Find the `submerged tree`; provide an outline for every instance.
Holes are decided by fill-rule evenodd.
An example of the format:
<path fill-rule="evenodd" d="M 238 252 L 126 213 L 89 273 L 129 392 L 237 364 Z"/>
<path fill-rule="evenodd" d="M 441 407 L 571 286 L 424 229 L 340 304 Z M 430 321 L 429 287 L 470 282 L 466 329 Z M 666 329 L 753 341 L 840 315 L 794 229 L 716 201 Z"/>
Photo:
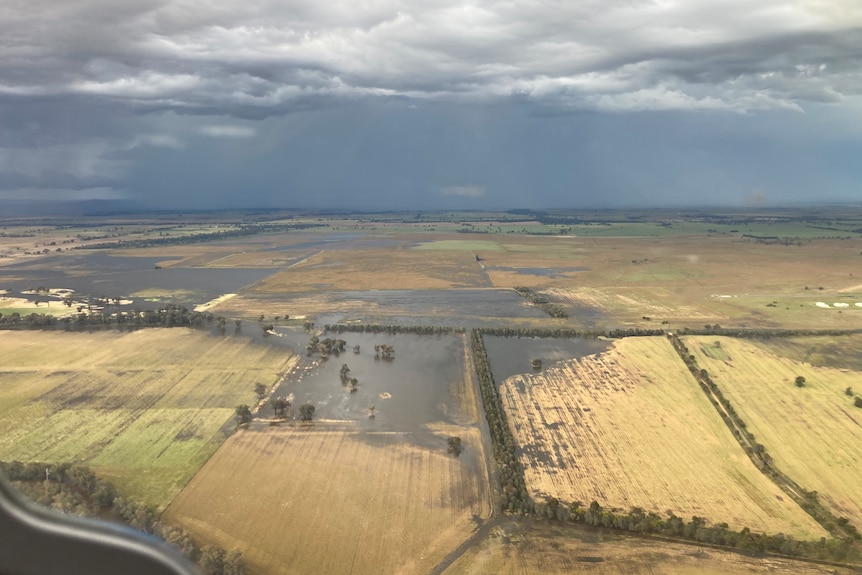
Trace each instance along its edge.
<path fill-rule="evenodd" d="M 457 436 L 452 436 L 447 439 L 448 448 L 448 452 L 455 455 L 455 456 L 459 456 L 463 449 L 462 442 L 461 438 Z"/>
<path fill-rule="evenodd" d="M 301 421 L 311 421 L 313 417 L 315 410 L 314 405 L 308 403 L 301 405 L 299 409 L 300 417 Z"/>

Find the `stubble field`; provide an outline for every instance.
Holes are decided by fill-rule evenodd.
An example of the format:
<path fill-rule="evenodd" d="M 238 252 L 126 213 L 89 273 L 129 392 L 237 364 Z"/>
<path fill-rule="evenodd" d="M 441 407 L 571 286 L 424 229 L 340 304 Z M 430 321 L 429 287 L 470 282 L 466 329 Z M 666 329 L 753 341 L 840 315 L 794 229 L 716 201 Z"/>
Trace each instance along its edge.
<path fill-rule="evenodd" d="M 507 520 L 496 527 L 489 535 L 472 547 L 446 570 L 443 575 L 666 575 L 761 575 L 783 573 L 810 575 L 829 573 L 836 575 L 851 575 L 854 570 L 803 563 L 786 559 L 754 557 L 734 552 L 677 543 L 653 541 L 591 530 L 564 527 L 523 520 Z"/>
<path fill-rule="evenodd" d="M 113 331 L 78 333 L 34 331 L 0 331 L 0 460 L 63 462 L 84 462 L 100 475 L 114 482 L 123 494 L 157 506 L 165 506 L 205 462 L 224 439 L 222 429 L 233 417 L 236 404 L 254 402 L 253 383 L 272 384 L 298 360 L 286 349 L 254 344 L 248 337 L 217 338 L 192 330 L 173 328 L 120 333 Z"/>
<path fill-rule="evenodd" d="M 286 574 L 312 573 L 427 573 L 476 529 L 478 520 L 487 517 L 490 511 L 478 431 L 463 429 L 456 431 L 468 448 L 457 458 L 446 452 L 446 434 L 405 435 L 397 432 L 358 432 L 342 425 L 316 424 L 310 428 L 273 427 L 244 431 L 230 438 L 167 510 L 167 519 L 180 523 L 203 541 L 241 550 L 253 573 Z"/>
<path fill-rule="evenodd" d="M 515 376 L 502 383 L 501 393 L 520 452 L 528 487 L 537 501 L 551 495 L 563 501 L 589 503 L 595 500 L 605 507 L 627 510 L 634 506 L 661 514 L 669 512 L 687 518 L 696 515 L 716 523 L 725 522 L 736 530 L 746 526 L 755 531 L 788 533 L 807 540 L 827 533 L 754 467 L 664 337 L 639 338 L 618 340 L 611 351 L 577 361 L 561 362 L 539 373 Z"/>
<path fill-rule="evenodd" d="M 707 371 L 759 442 L 763 444 L 774 460 L 776 467 L 809 491 L 817 491 L 820 499 L 837 517 L 847 517 L 857 528 L 862 525 L 862 410 L 854 406 L 854 400 L 844 392 L 849 387 L 861 393 L 860 372 L 844 368 L 819 367 L 777 354 L 784 346 L 780 340 L 775 344 L 722 337 L 685 337 L 685 342 L 697 359 L 699 366 Z M 860 340 L 855 336 L 831 339 L 838 354 L 858 353 Z M 798 375 L 805 378 L 804 387 L 796 387 L 795 380 Z M 796 344 L 804 343 L 804 338 L 798 338 Z"/>

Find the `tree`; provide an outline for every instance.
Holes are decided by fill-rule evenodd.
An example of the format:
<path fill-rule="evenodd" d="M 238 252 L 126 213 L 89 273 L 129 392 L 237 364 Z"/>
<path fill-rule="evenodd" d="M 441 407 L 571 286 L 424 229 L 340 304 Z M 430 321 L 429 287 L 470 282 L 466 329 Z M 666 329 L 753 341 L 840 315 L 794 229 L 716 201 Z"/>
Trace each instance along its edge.
<path fill-rule="evenodd" d="M 857 396 L 854 401 L 854 403 L 855 407 L 862 408 L 862 397 Z"/>
<path fill-rule="evenodd" d="M 376 406 L 375 405 L 371 405 L 368 407 L 369 413 L 369 417 L 370 419 L 374 419 L 375 417 Z"/>
<path fill-rule="evenodd" d="M 303 404 L 299 409 L 301 421 L 311 421 L 313 417 L 315 410 L 314 405 L 310 404 Z"/>
<path fill-rule="evenodd" d="M 795 385 L 798 387 L 803 387 L 807 379 L 803 376 L 797 376 L 795 379 Z"/>
<path fill-rule="evenodd" d="M 531 365 L 533 369 L 537 370 L 541 370 L 542 368 L 542 360 L 539 358 L 535 358 L 531 360 Z"/>
<path fill-rule="evenodd" d="M 207 575 L 222 575 L 224 571 L 225 555 L 225 551 L 221 548 L 210 545 L 206 545 L 201 550 L 201 554 L 199 564 L 203 573 Z"/>
<path fill-rule="evenodd" d="M 447 439 L 448 448 L 448 452 L 455 455 L 455 456 L 459 456 L 463 449 L 462 442 L 461 438 L 457 436 L 452 436 Z"/>
<path fill-rule="evenodd" d="M 350 392 L 354 392 L 357 391 L 358 385 L 358 379 L 354 377 L 349 378 L 349 380 L 351 388 Z"/>
<path fill-rule="evenodd" d="M 223 567 L 223 575 L 247 575 L 247 569 L 241 553 L 235 550 L 227 553 L 224 558 Z"/>
<path fill-rule="evenodd" d="M 854 395 L 853 391 L 851 387 L 847 387 L 845 390 L 845 395 L 851 397 Z"/>
<path fill-rule="evenodd" d="M 236 407 L 235 412 L 238 423 L 240 425 L 248 423 L 252 420 L 252 414 L 249 406 L 245 404 L 241 404 Z"/>
<path fill-rule="evenodd" d="M 254 391 L 261 400 L 266 395 L 267 389 L 266 385 L 262 383 L 256 383 L 254 387 Z"/>
<path fill-rule="evenodd" d="M 277 418 L 279 416 L 284 417 L 287 410 L 291 407 L 291 402 L 287 399 L 283 397 L 274 397 L 270 399 L 270 404 L 272 407 Z"/>

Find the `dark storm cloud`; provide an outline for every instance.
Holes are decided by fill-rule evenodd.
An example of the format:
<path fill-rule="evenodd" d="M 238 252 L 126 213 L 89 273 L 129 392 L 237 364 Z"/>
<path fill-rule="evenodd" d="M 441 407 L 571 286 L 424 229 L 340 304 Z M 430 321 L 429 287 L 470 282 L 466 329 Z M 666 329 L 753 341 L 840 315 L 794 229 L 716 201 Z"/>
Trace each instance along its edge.
<path fill-rule="evenodd" d="M 114 190 L 119 198 L 128 186 L 153 196 L 180 180 L 193 190 L 190 166 L 207 167 L 203 153 L 228 158 L 254 150 L 277 166 L 250 159 L 259 171 L 251 178 L 262 201 L 294 201 L 268 186 L 261 174 L 278 173 L 284 149 L 307 159 L 296 170 L 332 164 L 364 175 L 366 192 L 388 186 L 446 200 L 495 201 L 508 186 L 512 201 L 518 200 L 512 182 L 539 182 L 562 200 L 572 193 L 564 177 L 619 190 L 618 197 L 632 199 L 636 185 L 612 169 L 638 128 L 606 118 L 606 127 L 621 140 L 606 144 L 596 125 L 561 137 L 544 120 L 569 114 L 717 112 L 729 116 L 790 111 L 801 116 L 828 104 L 847 117 L 858 118 L 862 88 L 862 7 L 857 0 L 694 0 L 528 0 L 521 2 L 430 0 L 372 0 L 357 3 L 310 0 L 252 0 L 216 3 L 199 0 L 32 0 L 4 3 L 0 25 L 0 189 L 30 193 L 37 188 Z M 295 182 L 325 195 L 346 189 L 346 178 L 288 175 Z M 495 124 L 513 138 L 520 132 L 539 149 L 502 148 L 490 135 Z M 495 111 L 478 127 L 456 110 L 489 107 Z M 375 141 L 386 150 L 391 139 L 402 141 L 387 155 L 361 151 L 362 141 Z M 592 154 L 604 145 L 607 153 L 586 163 L 562 153 L 568 149 Z M 505 161 L 526 171 L 519 172 L 488 152 L 475 152 L 463 142 L 508 154 Z M 520 114 L 525 103 L 541 128 L 522 126 Z M 355 122 L 359 136 L 342 132 L 351 114 L 368 114 Z M 314 111 L 326 109 L 344 121 L 334 127 Z M 446 132 L 425 117 L 459 126 L 459 133 Z M 419 136 L 397 130 L 395 119 L 420 131 Z M 424 153 L 421 159 L 404 155 L 404 149 Z M 725 120 L 716 120 L 705 129 L 720 129 Z M 315 156 L 308 151 L 308 142 L 318 142 Z M 447 154 L 455 141 L 461 156 Z M 388 159 L 401 155 L 403 162 L 395 167 Z M 168 164 L 174 172 L 152 175 Z M 226 163 L 243 175 L 242 164 Z M 395 200 L 378 195 L 381 206 Z M 567 163 L 581 166 L 577 173 L 570 172 Z M 368 155 L 361 165 L 350 157 Z M 562 149 L 543 147 L 551 140 Z"/>
<path fill-rule="evenodd" d="M 855 0 L 835 0 L 827 6 L 817 2 L 703 0 L 683 3 L 624 0 L 563 2 L 549 0 L 519 3 L 385 0 L 345 4 L 307 0 L 286 2 L 256 0 L 232 3 L 79 0 L 60 3 L 44 0 L 8 5 L 0 29 L 4 55 L 0 68 L 2 93 L 22 95 L 74 94 L 123 101 L 133 106 L 190 111 L 201 108 L 242 115 L 247 107 L 276 114 L 290 109 L 292 102 L 376 96 L 471 99 L 520 95 L 557 105 L 599 110 L 680 109 L 730 109 L 799 108 L 806 101 L 836 101 L 860 93 L 861 9 Z"/>

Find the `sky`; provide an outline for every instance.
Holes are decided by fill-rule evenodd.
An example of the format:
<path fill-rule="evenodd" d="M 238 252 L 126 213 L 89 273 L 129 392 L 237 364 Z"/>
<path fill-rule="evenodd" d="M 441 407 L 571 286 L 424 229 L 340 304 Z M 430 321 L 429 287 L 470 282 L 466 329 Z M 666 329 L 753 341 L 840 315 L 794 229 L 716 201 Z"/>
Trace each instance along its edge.
<path fill-rule="evenodd" d="M 326 0 L 0 0 L 0 213 L 3 201 L 126 200 L 154 208 L 498 209 L 681 206 L 773 206 L 862 200 L 862 3 L 857 0 L 523 0 Z"/>

